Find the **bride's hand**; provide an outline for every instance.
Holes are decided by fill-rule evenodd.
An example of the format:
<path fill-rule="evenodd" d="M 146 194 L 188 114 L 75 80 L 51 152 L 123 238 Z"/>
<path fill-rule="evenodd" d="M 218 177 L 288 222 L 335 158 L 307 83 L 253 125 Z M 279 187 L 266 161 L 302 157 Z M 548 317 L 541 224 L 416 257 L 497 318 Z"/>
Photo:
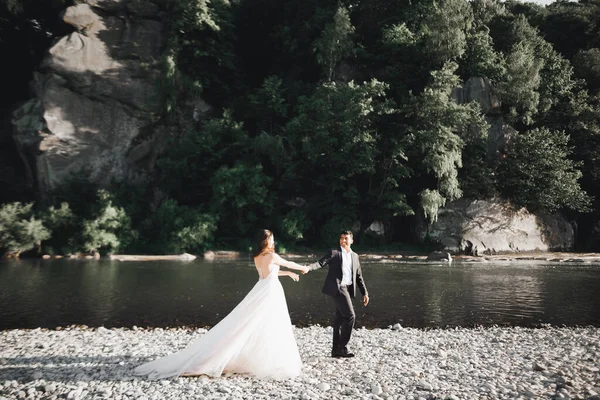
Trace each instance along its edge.
<path fill-rule="evenodd" d="M 309 272 L 310 270 L 311 269 L 307 266 L 303 266 L 303 269 L 301 270 L 302 274 L 305 274 Z"/>
<path fill-rule="evenodd" d="M 295 281 L 299 281 L 299 275 L 295 273 L 291 273 L 291 271 L 289 277 Z"/>

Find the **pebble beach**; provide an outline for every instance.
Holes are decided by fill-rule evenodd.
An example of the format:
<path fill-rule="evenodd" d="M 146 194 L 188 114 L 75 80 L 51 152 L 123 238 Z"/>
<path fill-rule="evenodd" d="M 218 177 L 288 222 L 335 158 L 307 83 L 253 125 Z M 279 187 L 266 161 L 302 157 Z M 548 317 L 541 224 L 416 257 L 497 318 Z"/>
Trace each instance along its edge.
<path fill-rule="evenodd" d="M 349 348 L 357 357 L 349 359 L 330 358 L 331 327 L 294 328 L 304 367 L 302 376 L 287 381 L 259 380 L 248 376 L 226 374 L 218 378 L 202 377 L 181 377 L 155 381 L 133 376 L 132 371 L 139 364 L 181 349 L 204 333 L 206 329 L 144 329 L 71 327 L 59 330 L 34 329 L 0 331 L 0 399 L 283 399 L 554 399 L 563 398 L 600 400 L 600 328 L 590 327 L 567 328 L 561 327 L 524 328 L 514 327 L 460 328 L 422 330 L 395 325 L 385 329 L 356 329 Z"/>

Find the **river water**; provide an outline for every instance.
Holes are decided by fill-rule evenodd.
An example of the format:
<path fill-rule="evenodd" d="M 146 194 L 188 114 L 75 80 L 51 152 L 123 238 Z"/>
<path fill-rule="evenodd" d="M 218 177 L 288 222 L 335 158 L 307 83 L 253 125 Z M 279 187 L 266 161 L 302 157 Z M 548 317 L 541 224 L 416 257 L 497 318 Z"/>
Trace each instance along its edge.
<path fill-rule="evenodd" d="M 257 281 L 258 275 L 248 259 L 235 261 L 149 262 L 124 262 L 105 260 L 29 260 L 0 262 L 0 330 L 10 329 L 80 325 L 114 327 L 137 327 L 212 326 L 233 309 Z M 539 326 L 545 324 L 560 326 L 600 326 L 600 265 L 572 265 L 525 262 L 475 264 L 381 263 L 364 260 L 361 264 L 371 299 L 368 307 L 362 307 L 358 299 L 355 303 L 357 327 L 385 327 L 399 322 L 402 326 L 419 327 L 490 326 Z M 292 322 L 298 326 L 317 324 L 330 325 L 334 310 L 333 302 L 320 290 L 327 271 L 323 269 L 302 276 L 298 283 L 287 277 L 280 277 L 286 296 Z M 300 259 L 296 262 L 312 261 Z"/>

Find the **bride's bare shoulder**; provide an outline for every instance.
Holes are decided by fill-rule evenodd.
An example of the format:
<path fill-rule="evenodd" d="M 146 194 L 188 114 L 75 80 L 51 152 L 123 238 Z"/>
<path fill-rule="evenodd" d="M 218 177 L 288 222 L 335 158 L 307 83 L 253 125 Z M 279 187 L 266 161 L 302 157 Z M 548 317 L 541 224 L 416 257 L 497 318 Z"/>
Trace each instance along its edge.
<path fill-rule="evenodd" d="M 271 261 L 275 259 L 275 257 L 279 257 L 273 252 L 269 252 L 271 253 L 266 253 L 260 254 L 254 258 L 255 263 L 271 262 Z"/>

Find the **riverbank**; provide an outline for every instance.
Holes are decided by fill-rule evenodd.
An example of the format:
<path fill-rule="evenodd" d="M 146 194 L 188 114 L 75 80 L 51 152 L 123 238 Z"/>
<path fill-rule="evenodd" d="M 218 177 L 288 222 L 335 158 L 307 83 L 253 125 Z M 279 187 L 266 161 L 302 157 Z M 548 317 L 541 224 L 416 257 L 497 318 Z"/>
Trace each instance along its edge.
<path fill-rule="evenodd" d="M 363 260 L 386 263 L 421 262 L 447 262 L 449 258 L 454 262 L 474 263 L 531 261 L 555 263 L 593 264 L 600 264 L 600 253 L 549 252 L 521 252 L 485 255 L 474 256 L 453 254 L 438 251 L 427 254 L 417 252 L 369 251 L 362 251 L 357 248 L 355 250 Z M 56 259 L 74 259 L 99 260 L 103 258 L 118 261 L 192 261 L 196 259 L 202 259 L 207 261 L 234 260 L 247 259 L 251 258 L 250 253 L 235 251 L 215 250 L 196 255 L 186 253 L 166 255 L 143 255 L 115 254 L 102 257 L 97 253 L 92 254 L 78 253 L 65 256 L 44 254 L 41 258 L 45 260 Z M 323 254 L 314 252 L 287 252 L 280 253 L 283 257 L 291 259 L 318 259 Z"/>
<path fill-rule="evenodd" d="M 600 253 L 581 253 L 559 252 L 541 252 L 537 253 L 520 253 L 500 254 L 476 256 L 460 255 L 450 255 L 453 262 L 477 263 L 490 263 L 506 262 L 529 261 L 556 263 L 566 263 L 583 264 L 600 263 Z M 376 261 L 388 263 L 399 262 L 430 262 L 445 261 L 442 258 L 449 253 L 435 252 L 428 255 L 410 254 L 390 254 L 362 253 L 358 252 L 362 260 Z"/>
<path fill-rule="evenodd" d="M 555 398 L 600 399 L 600 328 L 590 328 L 467 328 L 426 330 L 398 327 L 392 329 L 356 330 L 351 340 L 351 350 L 357 354 L 353 359 L 334 359 L 329 357 L 331 328 L 315 326 L 294 329 L 304 366 L 302 376 L 292 380 L 280 381 L 267 381 L 236 375 L 217 378 L 179 378 L 157 381 L 150 381 L 132 376 L 132 369 L 138 364 L 181 348 L 204 333 L 203 329 L 142 330 L 69 328 L 61 331 L 45 330 L 13 330 L 0 332 L 0 398 L 68 399 L 172 399 L 195 398 L 218 399 L 315 399 L 360 398 L 381 399 L 510 399 L 521 398 L 550 399 Z"/>

